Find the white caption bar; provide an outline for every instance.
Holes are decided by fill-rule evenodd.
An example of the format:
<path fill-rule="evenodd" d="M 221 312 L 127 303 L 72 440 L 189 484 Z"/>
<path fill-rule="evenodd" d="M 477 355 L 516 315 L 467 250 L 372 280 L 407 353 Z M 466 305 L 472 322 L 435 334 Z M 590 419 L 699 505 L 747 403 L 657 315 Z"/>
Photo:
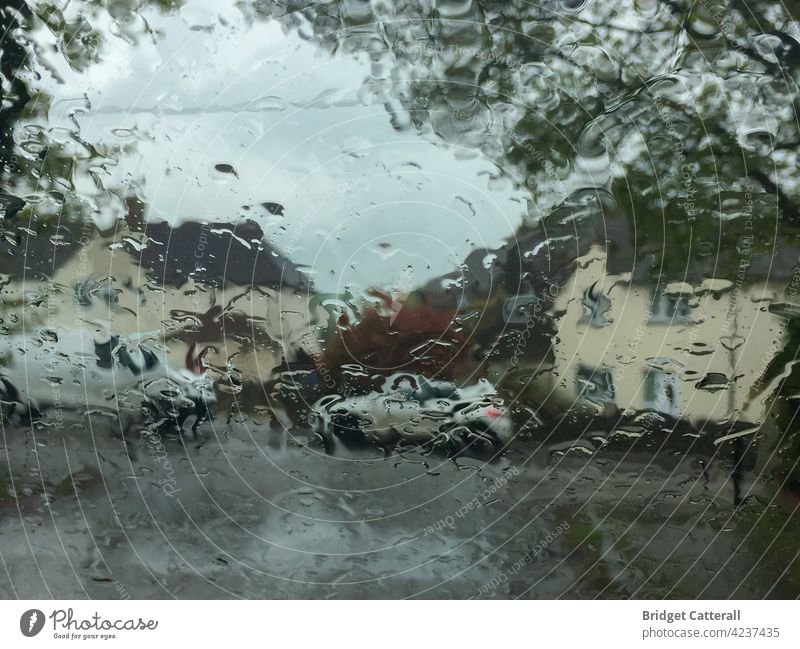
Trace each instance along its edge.
<path fill-rule="evenodd" d="M 454 645 L 484 648 L 504 639 L 536 646 L 551 642 L 623 647 L 672 644 L 699 647 L 714 643 L 731 647 L 798 647 L 800 603 L 793 601 L 682 601 L 678 602 L 556 601 L 525 602 L 473 601 L 439 602 L 422 601 L 296 602 L 266 601 L 6 601 L 0 602 L 0 637 L 4 646 L 23 647 L 68 646 L 100 643 L 113 647 L 180 646 L 204 647 L 279 646 L 319 647 L 346 644 L 350 648 L 387 649 L 414 646 Z"/>

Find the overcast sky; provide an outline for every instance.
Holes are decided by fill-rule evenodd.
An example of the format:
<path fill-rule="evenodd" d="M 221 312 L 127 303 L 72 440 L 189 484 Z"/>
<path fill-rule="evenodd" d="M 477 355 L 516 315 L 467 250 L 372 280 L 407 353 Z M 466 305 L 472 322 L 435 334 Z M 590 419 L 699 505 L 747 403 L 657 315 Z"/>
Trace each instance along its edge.
<path fill-rule="evenodd" d="M 275 22 L 250 22 L 227 0 L 194 0 L 176 14 L 143 13 L 153 35 L 147 33 L 143 22 L 128 27 L 136 42 L 114 37 L 105 42 L 102 61 L 81 74 L 69 69 L 54 56 L 49 59 L 62 81 L 45 78 L 41 84 L 54 99 L 49 117 L 51 127 L 70 126 L 69 112 L 89 100 L 90 108 L 77 115 L 83 140 L 119 148 L 112 154 L 120 161 L 106 187 L 134 186 L 147 205 L 150 218 L 178 223 L 190 220 L 232 221 L 246 216 L 260 221 L 270 243 L 310 270 L 318 290 L 340 292 L 346 285 L 390 287 L 411 277 L 414 286 L 455 269 L 474 247 L 495 247 L 516 230 L 526 209 L 525 195 L 499 175 L 494 163 L 473 152 L 445 145 L 433 134 L 407 126 L 407 115 L 389 119 L 384 86 L 364 87 L 371 70 L 367 54 L 333 56 Z M 280 203 L 285 209 L 282 216 L 259 207 L 263 202 Z M 215 170 L 217 164 L 232 165 L 236 175 Z M 104 213 L 100 218 L 108 222 L 118 215 Z M 97 23 L 109 18 L 101 11 Z M 41 41 L 52 37 L 42 30 Z M 220 15 L 228 25 L 220 28 Z"/>

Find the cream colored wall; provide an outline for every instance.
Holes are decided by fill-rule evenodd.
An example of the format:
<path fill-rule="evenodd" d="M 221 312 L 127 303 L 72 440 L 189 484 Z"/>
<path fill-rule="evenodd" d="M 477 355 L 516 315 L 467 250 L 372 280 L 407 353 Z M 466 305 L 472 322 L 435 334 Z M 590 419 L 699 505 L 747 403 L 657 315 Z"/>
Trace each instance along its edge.
<path fill-rule="evenodd" d="M 578 398 L 575 377 L 580 365 L 591 368 L 607 367 L 611 371 L 617 407 L 639 410 L 645 407 L 644 380 L 649 368 L 648 360 L 659 357 L 672 360 L 664 368 L 665 372 L 677 376 L 678 402 L 677 414 L 695 423 L 708 420 L 723 422 L 733 416 L 755 422 L 762 418 L 768 390 L 752 400 L 748 398 L 767 365 L 781 347 L 783 334 L 781 317 L 769 312 L 767 306 L 781 285 L 750 282 L 738 288 L 729 281 L 707 280 L 698 286 L 672 284 L 667 286 L 668 293 L 685 296 L 690 307 L 688 321 L 658 322 L 647 316 L 651 299 L 646 286 L 631 283 L 629 275 L 605 275 L 605 260 L 602 250 L 595 249 L 579 261 L 576 273 L 558 294 L 551 315 L 561 313 L 554 345 L 554 366 L 552 376 L 544 375 L 538 394 L 550 394 L 550 404 L 559 403 L 561 407 L 591 405 Z M 586 311 L 581 302 L 584 290 L 596 282 L 610 299 L 607 326 L 593 326 L 580 318 Z M 696 389 L 697 382 L 710 372 L 717 372 L 735 380 L 730 387 L 714 392 Z"/>
<path fill-rule="evenodd" d="M 56 271 L 51 281 L 13 279 L 0 289 L 0 317 L 9 325 L 6 333 L 34 340 L 42 329 L 69 330 L 84 327 L 99 337 L 112 333 L 145 340 L 164 347 L 172 366 L 184 367 L 188 346 L 177 340 L 182 331 L 192 328 L 197 323 L 191 314 L 206 313 L 215 305 L 228 313 L 237 312 L 244 318 L 250 318 L 259 338 L 266 334 L 274 343 L 253 345 L 247 343 L 249 331 L 197 340 L 198 349 L 211 344 L 218 350 L 209 352 L 206 359 L 211 365 L 227 369 L 255 381 L 267 381 L 285 354 L 291 358 L 298 347 L 313 354 L 315 337 L 314 324 L 326 321 L 327 315 L 321 307 L 309 312 L 309 297 L 291 289 L 279 291 L 226 284 L 220 290 L 196 285 L 190 278 L 181 288 L 161 287 L 156 283 L 148 283 L 145 271 L 137 265 L 129 254 L 119 249 L 111 239 L 96 238 Z M 87 307 L 78 306 L 75 296 L 75 286 L 92 278 L 111 277 L 107 285 L 116 291 L 118 302 L 112 307 L 96 297 Z M 141 292 L 124 286 L 129 278 L 132 286 L 143 288 Z"/>

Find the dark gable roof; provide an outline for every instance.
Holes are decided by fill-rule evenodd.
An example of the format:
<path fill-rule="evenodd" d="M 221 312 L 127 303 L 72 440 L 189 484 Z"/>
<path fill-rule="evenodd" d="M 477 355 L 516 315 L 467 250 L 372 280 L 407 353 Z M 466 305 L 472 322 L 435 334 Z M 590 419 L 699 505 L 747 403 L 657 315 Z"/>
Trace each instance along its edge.
<path fill-rule="evenodd" d="M 82 231 L 83 225 L 79 222 L 57 224 L 55 220 L 32 223 L 1 219 L 0 224 L 0 272 L 13 278 L 25 278 L 31 280 L 48 281 L 59 268 L 67 263 L 81 248 L 80 239 L 87 233 Z M 88 229 L 88 236 L 96 236 L 96 230 L 93 225 Z"/>
<path fill-rule="evenodd" d="M 696 284 L 709 277 L 733 279 L 740 276 L 747 282 L 788 281 L 800 266 L 800 234 L 796 227 L 782 223 L 776 224 L 770 211 L 755 210 L 751 223 L 742 218 L 719 223 L 707 217 L 702 224 L 682 223 L 639 222 L 618 206 L 591 203 L 562 205 L 536 225 L 522 227 L 499 248 L 475 250 L 468 255 L 460 270 L 430 280 L 422 289 L 429 302 L 443 299 L 442 294 L 448 294 L 456 304 L 463 295 L 469 302 L 485 298 L 500 287 L 510 296 L 531 289 L 542 295 L 552 286 L 563 287 L 575 272 L 577 261 L 595 245 L 604 249 L 605 272 L 614 275 L 631 272 L 633 283 L 654 285 L 680 281 Z M 495 255 L 495 260 L 489 270 L 483 265 L 487 255 Z M 442 287 L 454 283 L 456 287 L 448 291 Z"/>
<path fill-rule="evenodd" d="M 634 251 L 630 238 L 630 228 L 624 213 L 617 209 L 598 209 L 595 205 L 580 205 L 560 206 L 544 220 L 532 226 L 523 226 L 499 248 L 474 250 L 467 256 L 460 270 L 432 280 L 425 285 L 424 292 L 429 295 L 445 292 L 443 285 L 448 280 L 459 282 L 458 288 L 450 291 L 452 295 L 464 294 L 468 302 L 483 299 L 500 289 L 512 296 L 532 289 L 540 294 L 546 293 L 552 285 L 563 286 L 575 271 L 577 260 L 588 252 L 593 244 L 601 244 L 608 250 L 606 265 L 608 273 L 620 273 L 632 269 L 634 262 Z M 489 255 L 495 256 L 491 264 L 485 263 Z"/>
<path fill-rule="evenodd" d="M 15 278 L 48 281 L 59 268 L 75 262 L 73 258 L 90 242 L 100 239 L 107 243 L 122 242 L 125 250 L 153 281 L 180 287 L 190 276 L 200 283 L 219 285 L 224 281 L 240 285 L 252 285 L 306 291 L 311 290 L 308 277 L 291 261 L 274 250 L 265 240 L 261 226 L 251 219 L 236 223 L 186 223 L 173 229 L 167 222 L 147 223 L 143 221 L 144 206 L 135 199 L 127 199 L 128 210 L 124 220 L 119 220 L 111 230 L 100 232 L 90 220 L 42 219 L 32 216 L 30 222 L 26 219 L 0 218 L 0 273 Z M 139 244 L 134 244 L 129 238 L 140 239 Z"/>
<path fill-rule="evenodd" d="M 126 246 L 127 251 L 141 267 L 145 268 L 152 279 L 165 285 L 180 286 L 190 277 L 201 284 L 220 285 L 224 281 L 240 285 L 261 285 L 275 289 L 282 288 L 309 290 L 308 278 L 290 260 L 278 254 L 265 242 L 262 228 L 251 219 L 234 224 L 189 222 L 174 228 L 165 222 L 144 224 L 136 228 L 146 236 L 141 251 L 131 245 Z"/>

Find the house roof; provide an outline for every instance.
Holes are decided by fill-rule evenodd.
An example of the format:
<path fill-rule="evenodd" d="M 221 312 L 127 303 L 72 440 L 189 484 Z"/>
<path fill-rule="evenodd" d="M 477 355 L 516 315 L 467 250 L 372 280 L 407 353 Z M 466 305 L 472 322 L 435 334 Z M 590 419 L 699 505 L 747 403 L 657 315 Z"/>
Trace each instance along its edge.
<path fill-rule="evenodd" d="M 265 241 L 263 229 L 256 221 L 246 220 L 235 223 L 205 223 L 189 222 L 174 228 L 166 222 L 144 223 L 141 217 L 141 204 L 129 200 L 129 211 L 124 220 L 119 220 L 113 230 L 99 233 L 92 222 L 43 220 L 39 222 L 18 222 L 14 219 L 0 219 L 0 273 L 16 278 L 44 281 L 51 280 L 56 271 L 65 266 L 91 241 L 98 237 L 107 237 L 109 245 L 119 241 L 136 264 L 145 269 L 150 278 L 166 285 L 180 286 L 191 276 L 196 282 L 218 285 L 223 281 L 241 285 L 256 285 L 297 290 L 310 290 L 310 280 L 291 260 L 278 252 Z"/>
<path fill-rule="evenodd" d="M 283 288 L 309 290 L 309 280 L 296 265 L 265 242 L 262 228 L 251 219 L 232 224 L 188 222 L 174 228 L 166 222 L 144 224 L 140 230 L 146 237 L 140 250 L 130 245 L 127 250 L 137 264 L 146 269 L 152 278 L 167 285 L 180 286 L 190 277 L 201 283 L 219 285 L 224 281 L 240 285 L 261 285 L 276 289 Z"/>

